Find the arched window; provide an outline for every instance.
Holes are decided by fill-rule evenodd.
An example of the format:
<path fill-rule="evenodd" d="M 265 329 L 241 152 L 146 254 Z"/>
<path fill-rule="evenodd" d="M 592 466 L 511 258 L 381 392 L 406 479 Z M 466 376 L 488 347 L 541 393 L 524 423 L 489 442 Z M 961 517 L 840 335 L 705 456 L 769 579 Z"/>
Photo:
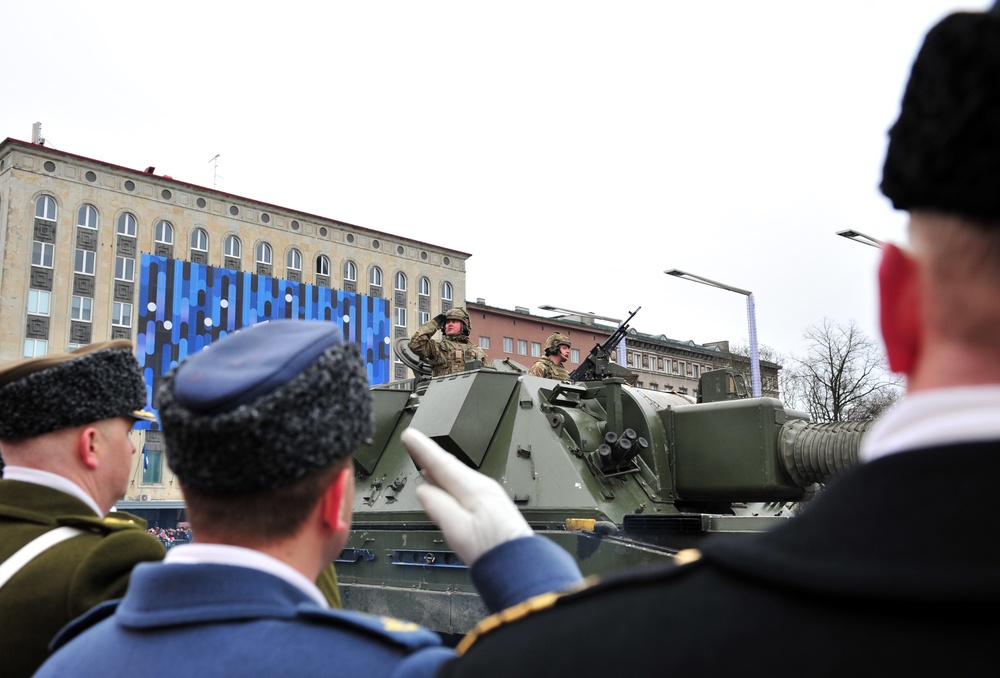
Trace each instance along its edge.
<path fill-rule="evenodd" d="M 173 243 L 173 228 L 169 221 L 161 220 L 156 223 L 156 242 L 161 244 L 172 245 Z"/>
<path fill-rule="evenodd" d="M 203 229 L 197 228 L 192 231 L 190 245 L 191 243 L 191 249 L 196 251 L 207 252 L 208 248 L 208 233 Z"/>
<path fill-rule="evenodd" d="M 343 269 L 343 278 L 345 281 L 356 282 L 357 278 L 357 269 L 354 263 L 348 260 L 344 262 Z"/>
<path fill-rule="evenodd" d="M 236 236 L 230 235 L 225 238 L 225 256 L 235 258 L 241 258 L 242 254 L 242 246 L 240 241 Z"/>
<path fill-rule="evenodd" d="M 319 255 L 316 259 L 316 275 L 329 276 L 330 274 L 330 259 L 325 255 Z"/>
<path fill-rule="evenodd" d="M 56 221 L 57 212 L 57 208 L 55 200 L 51 195 L 41 195 L 36 199 L 35 214 L 35 218 L 52 221 Z"/>
<path fill-rule="evenodd" d="M 443 282 L 441 288 L 441 296 L 443 301 L 452 301 L 453 295 L 453 290 L 452 285 L 448 282 Z"/>
<path fill-rule="evenodd" d="M 397 272 L 395 276 L 395 290 L 405 292 L 407 288 L 407 279 L 405 274 L 401 272 Z"/>
<path fill-rule="evenodd" d="M 84 228 L 94 229 L 98 229 L 98 214 L 96 209 L 93 205 L 85 204 L 79 208 L 78 212 L 77 225 Z"/>
<path fill-rule="evenodd" d="M 269 244 L 265 242 L 262 242 L 257 245 L 256 252 L 256 261 L 258 264 L 269 265 L 272 263 L 272 250 Z"/>
<path fill-rule="evenodd" d="M 378 266 L 374 266 L 370 269 L 369 278 L 369 285 L 376 287 L 381 287 L 383 278 L 382 270 Z"/>
<path fill-rule="evenodd" d="M 420 277 L 418 284 L 418 295 L 429 296 L 430 294 L 430 280 L 426 277 Z"/>
<path fill-rule="evenodd" d="M 118 216 L 116 229 L 118 234 L 123 236 L 134 237 L 136 236 L 136 217 L 130 213 L 124 212 Z"/>
<path fill-rule="evenodd" d="M 302 255 L 298 250 L 293 248 L 288 251 L 286 258 L 286 268 L 291 271 L 300 271 L 302 263 Z"/>

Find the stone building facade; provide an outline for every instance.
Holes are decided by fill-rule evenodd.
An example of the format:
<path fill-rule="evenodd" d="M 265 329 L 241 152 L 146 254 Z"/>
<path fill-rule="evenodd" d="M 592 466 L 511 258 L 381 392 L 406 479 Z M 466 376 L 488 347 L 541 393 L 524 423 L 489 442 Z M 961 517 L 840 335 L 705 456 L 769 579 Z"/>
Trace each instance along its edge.
<path fill-rule="evenodd" d="M 324 317 L 339 322 L 346 336 L 359 344 L 375 383 L 405 376 L 405 367 L 393 359 L 391 341 L 409 335 L 420 323 L 464 300 L 467 253 L 175 180 L 150 168 L 137 170 L 9 138 L 0 143 L 0 362 L 58 352 L 94 342 L 123 337 L 136 343 L 138 357 L 153 382 L 179 357 L 248 322 L 281 317 Z M 155 429 L 134 434 L 137 449 L 128 501 L 178 500 L 181 494 L 162 456 L 162 443 Z M 183 323 L 190 337 L 169 345 Z"/>

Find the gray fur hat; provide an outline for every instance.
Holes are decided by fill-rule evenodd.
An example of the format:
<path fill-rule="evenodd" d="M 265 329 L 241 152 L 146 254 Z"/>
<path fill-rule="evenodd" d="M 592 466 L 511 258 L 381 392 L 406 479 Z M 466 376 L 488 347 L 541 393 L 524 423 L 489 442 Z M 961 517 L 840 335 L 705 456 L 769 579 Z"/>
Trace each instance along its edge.
<path fill-rule="evenodd" d="M 185 360 L 167 374 L 157 392 L 159 414 L 165 441 L 167 461 L 185 488 L 229 494 L 247 493 L 278 488 L 320 471 L 349 456 L 370 437 L 372 429 L 372 404 L 366 369 L 356 345 L 344 341 L 337 326 L 325 321 L 277 320 L 250 326 L 227 336 Z"/>
<path fill-rule="evenodd" d="M 1000 7 L 999 3 L 987 12 L 959 12 L 947 16 L 929 31 L 914 64 L 903 98 L 899 118 L 891 129 L 881 188 L 897 209 L 912 211 L 918 209 L 954 214 L 990 222 L 1000 222 L 1000 105 Z"/>
<path fill-rule="evenodd" d="M 33 437 L 64 429 L 122 416 L 155 422 L 155 417 L 146 411 L 147 391 L 141 368 L 134 354 L 132 343 L 124 339 L 87 345 L 72 352 L 19 360 L 0 366 L 0 439 L 17 439 Z"/>

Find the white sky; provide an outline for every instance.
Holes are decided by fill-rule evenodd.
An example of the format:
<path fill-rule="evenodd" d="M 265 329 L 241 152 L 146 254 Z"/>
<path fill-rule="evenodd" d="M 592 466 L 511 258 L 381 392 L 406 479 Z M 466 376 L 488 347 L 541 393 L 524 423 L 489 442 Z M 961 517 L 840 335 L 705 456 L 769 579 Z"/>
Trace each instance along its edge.
<path fill-rule="evenodd" d="M 877 192 L 886 141 L 915 52 L 930 25 L 957 8 L 983 9 L 989 2 L 960 5 L 946 0 L 740 1 L 505 1 L 270 2 L 205 0 L 198 2 L 0 0 L 4 78 L 0 88 L 0 136 L 30 141 L 32 123 L 40 121 L 49 147 L 141 170 L 152 164 L 158 173 L 211 188 L 214 156 L 219 153 L 217 189 L 467 252 L 467 298 L 502 307 L 551 305 L 620 318 L 641 305 L 632 327 L 681 340 L 746 342 L 745 297 L 663 275 L 675 267 L 755 293 L 758 341 L 783 353 L 803 352 L 802 331 L 827 317 L 844 324 L 854 319 L 872 338 L 878 337 L 875 275 L 879 251 L 834 235 L 849 227 L 884 240 L 902 240 L 906 220 Z"/>

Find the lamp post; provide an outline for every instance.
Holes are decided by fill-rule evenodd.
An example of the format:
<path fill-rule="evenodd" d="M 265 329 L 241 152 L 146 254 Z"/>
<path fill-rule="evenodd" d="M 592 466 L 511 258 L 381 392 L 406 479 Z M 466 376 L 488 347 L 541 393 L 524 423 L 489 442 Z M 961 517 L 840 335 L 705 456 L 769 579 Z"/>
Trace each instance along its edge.
<path fill-rule="evenodd" d="M 836 233 L 838 235 L 853 241 L 873 247 L 881 249 L 883 242 L 877 239 L 860 232 L 851 229 L 847 229 Z"/>
<path fill-rule="evenodd" d="M 749 343 L 752 392 L 753 397 L 761 397 L 762 393 L 759 360 L 759 352 L 757 339 L 754 296 L 752 292 L 734 287 L 677 269 L 664 270 L 665 274 L 729 291 L 746 296 L 747 312 L 749 331 Z"/>

